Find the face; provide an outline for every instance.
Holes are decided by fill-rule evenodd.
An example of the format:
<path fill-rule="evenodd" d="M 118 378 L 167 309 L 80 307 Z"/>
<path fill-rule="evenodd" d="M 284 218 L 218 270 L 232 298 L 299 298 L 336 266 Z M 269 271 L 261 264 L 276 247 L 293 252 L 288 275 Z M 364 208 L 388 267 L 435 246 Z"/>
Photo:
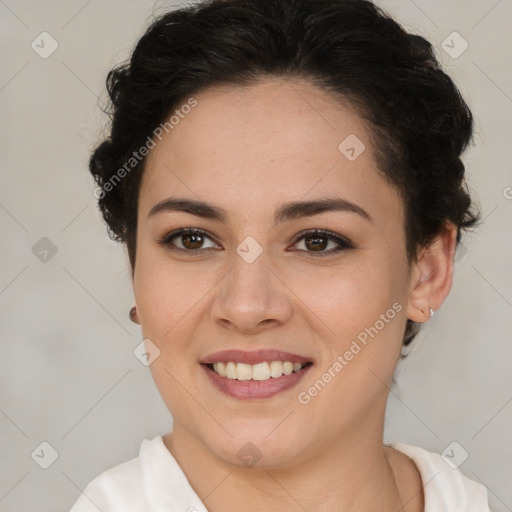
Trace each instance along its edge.
<path fill-rule="evenodd" d="M 381 431 L 388 387 L 400 352 L 410 280 L 406 256 L 403 206 L 397 192 L 381 177 L 374 158 L 367 125 L 354 111 L 309 83 L 276 79 L 244 87 L 214 86 L 194 96 L 197 103 L 157 143 L 148 156 L 140 190 L 134 290 L 137 308 L 148 350 L 158 355 L 150 367 L 156 385 L 173 418 L 174 432 L 186 432 L 222 461 L 241 465 L 244 450 L 261 457 L 259 464 L 282 468 L 329 450 L 336 443 L 348 443 Z"/>

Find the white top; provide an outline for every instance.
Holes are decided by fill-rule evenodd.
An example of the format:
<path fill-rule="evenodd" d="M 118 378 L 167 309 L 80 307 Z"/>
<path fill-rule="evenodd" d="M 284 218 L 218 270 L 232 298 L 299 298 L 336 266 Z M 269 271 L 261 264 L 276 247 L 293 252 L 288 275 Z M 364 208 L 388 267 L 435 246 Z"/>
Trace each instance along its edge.
<path fill-rule="evenodd" d="M 141 444 L 139 456 L 105 471 L 89 483 L 69 512 L 208 512 L 190 484 L 185 474 L 163 442 L 163 437 L 160 435 L 151 440 L 144 439 Z M 419 447 L 398 443 L 388 445 L 408 455 L 418 467 L 424 487 L 425 512 L 489 512 L 486 488 L 463 475 L 458 469 L 452 469 L 439 454 L 433 453 Z"/>

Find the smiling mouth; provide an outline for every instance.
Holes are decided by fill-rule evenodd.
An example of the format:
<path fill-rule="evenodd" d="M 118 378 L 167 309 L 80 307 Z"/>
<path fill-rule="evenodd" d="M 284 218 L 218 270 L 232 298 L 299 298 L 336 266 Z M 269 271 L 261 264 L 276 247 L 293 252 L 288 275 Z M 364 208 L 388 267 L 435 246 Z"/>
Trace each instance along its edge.
<path fill-rule="evenodd" d="M 221 377 L 232 380 L 247 381 L 264 381 L 272 379 L 277 379 L 283 376 L 287 376 L 299 372 L 312 364 L 311 362 L 303 363 L 295 363 L 288 361 L 277 361 L 263 362 L 255 364 L 238 363 L 231 361 L 225 362 L 218 362 L 206 364 L 207 367 Z"/>

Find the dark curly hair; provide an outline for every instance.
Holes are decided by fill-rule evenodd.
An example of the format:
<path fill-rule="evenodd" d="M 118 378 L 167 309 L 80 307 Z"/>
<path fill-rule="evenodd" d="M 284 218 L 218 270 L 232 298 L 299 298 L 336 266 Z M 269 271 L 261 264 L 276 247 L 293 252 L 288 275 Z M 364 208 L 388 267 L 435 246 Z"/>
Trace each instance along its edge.
<path fill-rule="evenodd" d="M 207 0 L 163 14 L 152 23 L 138 42 L 129 61 L 116 66 L 108 73 L 107 86 L 111 101 L 111 134 L 93 151 L 89 166 L 98 186 L 95 193 L 112 239 L 126 243 L 133 273 L 135 264 L 138 193 L 145 160 L 141 148 L 155 142 L 155 128 L 164 123 L 176 108 L 190 101 L 191 96 L 214 84 L 249 85 L 267 77 L 305 79 L 356 107 L 359 114 L 369 123 L 376 160 L 385 179 L 399 190 L 405 206 L 405 237 L 409 264 L 416 261 L 420 249 L 429 245 L 448 221 L 457 227 L 457 245 L 461 238 L 461 229 L 471 228 L 479 222 L 480 215 L 470 197 L 464 178 L 465 166 L 459 157 L 471 140 L 473 128 L 472 114 L 450 77 L 442 71 L 430 43 L 421 36 L 410 34 L 369 0 Z M 407 320 L 403 345 L 408 345 L 419 331 L 420 324 Z"/>

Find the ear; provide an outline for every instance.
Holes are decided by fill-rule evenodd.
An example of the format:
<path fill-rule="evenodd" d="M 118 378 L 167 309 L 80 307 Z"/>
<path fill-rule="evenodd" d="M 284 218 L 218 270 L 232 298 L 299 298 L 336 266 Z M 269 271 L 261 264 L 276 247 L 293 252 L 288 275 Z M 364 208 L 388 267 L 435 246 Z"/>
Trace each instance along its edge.
<path fill-rule="evenodd" d="M 447 223 L 428 248 L 423 249 L 411 273 L 411 277 L 407 309 L 407 318 L 416 322 L 426 322 L 430 317 L 429 309 L 437 310 L 441 305 L 451 289 L 453 274 L 453 264 L 456 245 L 457 227 L 451 223 Z"/>

